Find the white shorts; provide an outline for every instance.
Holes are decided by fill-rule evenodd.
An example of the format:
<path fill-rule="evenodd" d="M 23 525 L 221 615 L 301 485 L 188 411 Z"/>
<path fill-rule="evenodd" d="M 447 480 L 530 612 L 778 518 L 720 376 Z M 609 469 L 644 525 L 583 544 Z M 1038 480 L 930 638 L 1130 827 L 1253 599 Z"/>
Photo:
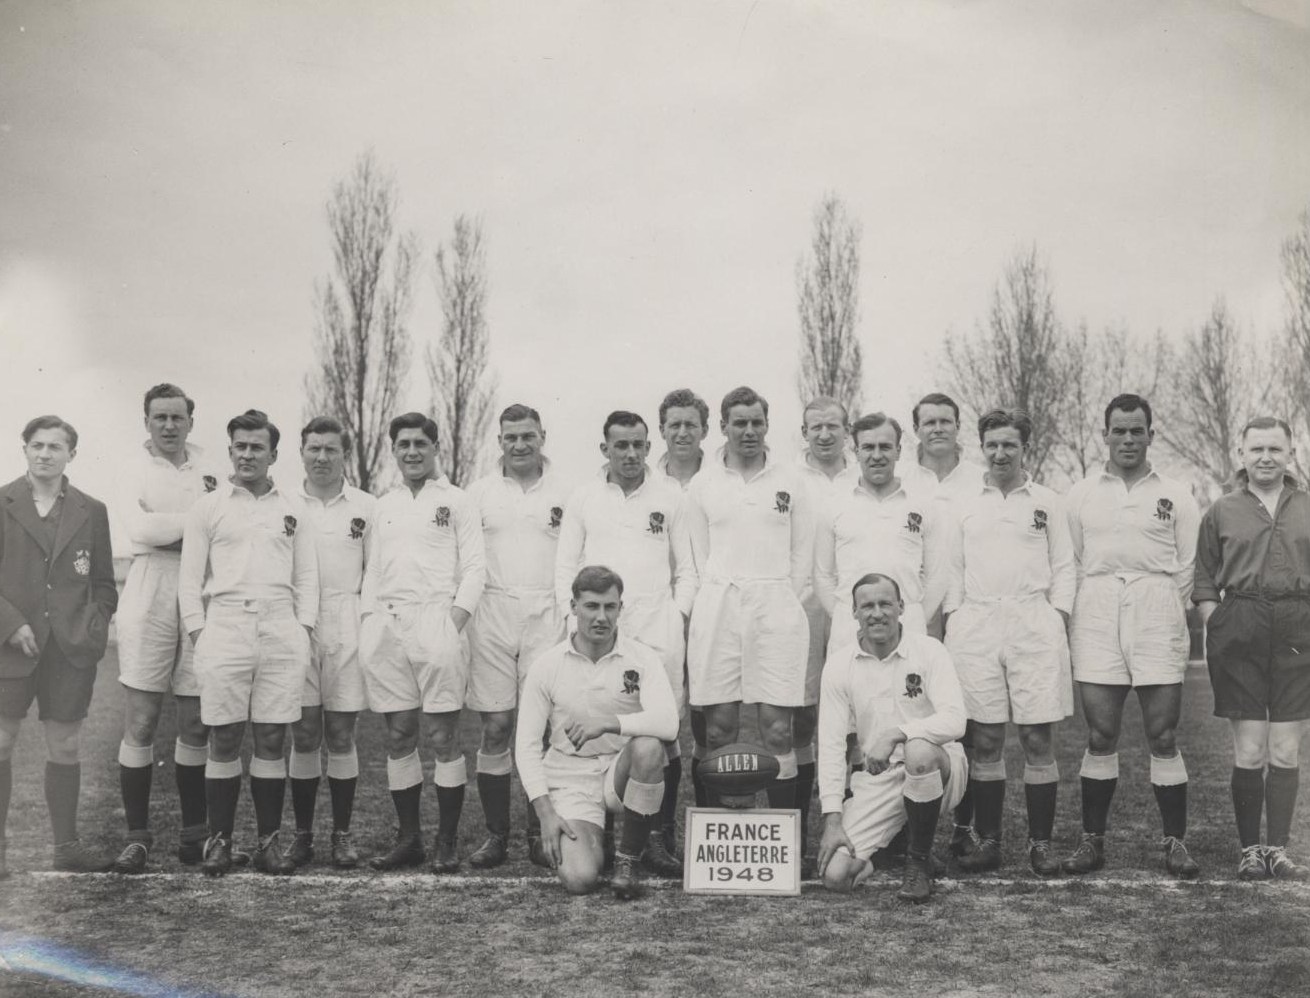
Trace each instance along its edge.
<path fill-rule="evenodd" d="M 471 653 L 471 661 L 467 694 L 467 707 L 482 712 L 500 712 L 512 710 L 517 706 L 519 694 L 531 663 L 546 650 L 562 641 L 565 636 L 565 620 L 560 614 L 552 592 L 517 595 L 502 591 L 484 591 L 466 630 Z"/>
<path fill-rule="evenodd" d="M 619 619 L 619 632 L 649 647 L 659 655 L 664 666 L 680 718 L 684 711 L 686 700 L 684 677 L 685 645 L 683 629 L 683 618 L 671 596 L 662 595 L 657 597 L 635 597 L 630 601 L 625 598 L 623 610 Z"/>
<path fill-rule="evenodd" d="M 468 643 L 450 618 L 450 600 L 423 603 L 408 603 L 382 607 L 363 619 L 360 628 L 359 645 L 370 709 L 380 714 L 421 708 L 426 713 L 439 713 L 459 710 L 463 706 L 468 680 Z"/>
<path fill-rule="evenodd" d="M 738 584 L 714 580 L 705 582 L 698 592 L 692 614 L 688 645 L 688 666 L 691 702 L 698 706 L 738 702 L 794 707 L 804 705 L 809 629 L 804 609 L 787 581 L 755 581 Z"/>
<path fill-rule="evenodd" d="M 1004 599 L 993 602 L 967 602 L 949 617 L 945 644 L 954 661 L 969 718 L 979 723 L 996 724 L 1013 720 L 1016 724 L 1036 724 L 1056 722 L 1072 713 L 1073 701 L 1068 648 L 1062 616 L 1041 596 L 1022 599 Z"/>
<path fill-rule="evenodd" d="M 603 828 L 606 813 L 622 813 L 623 805 L 615 786 L 616 770 L 619 754 L 592 757 L 570 756 L 550 750 L 543 761 L 551 804 L 560 817 L 570 821 L 581 820 Z"/>
<path fill-rule="evenodd" d="M 839 604 L 838 611 L 833 617 L 829 646 L 835 650 L 847 644 L 854 644 L 858 637 L 858 625 L 847 603 L 844 607 Z M 900 619 L 903 633 L 927 634 L 922 603 L 906 604 Z"/>
<path fill-rule="evenodd" d="M 366 709 L 367 701 L 364 678 L 358 655 L 359 631 L 359 598 L 358 594 L 334 593 L 321 596 L 317 626 L 311 639 L 311 655 L 302 697 L 302 706 L 322 706 L 326 711 L 357 712 Z"/>
<path fill-rule="evenodd" d="M 818 704 L 821 683 L 822 670 L 826 657 L 827 649 L 830 645 L 831 618 L 812 589 L 807 589 L 802 595 L 801 603 L 806 615 L 809 631 L 809 640 L 804 691 L 804 705 L 810 706 Z"/>
<path fill-rule="evenodd" d="M 180 559 L 180 552 L 158 550 L 133 556 L 115 618 L 118 640 L 120 670 L 119 681 L 129 688 L 150 692 L 172 692 L 178 696 L 200 696 L 200 683 L 195 671 L 193 649 L 182 624 L 177 598 L 177 588 Z"/>
<path fill-rule="evenodd" d="M 907 822 L 902 790 L 905 779 L 904 764 L 898 763 L 875 776 L 863 770 L 852 772 L 850 780 L 851 797 L 844 802 L 842 812 L 842 826 L 855 848 L 855 858 L 866 861 L 876 849 L 886 847 Z M 963 797 L 968 782 L 968 765 L 963 747 L 958 741 L 942 746 L 950 761 L 950 773 L 945 783 L 942 804 L 943 815 L 956 806 Z"/>
<path fill-rule="evenodd" d="M 211 601 L 206 611 L 206 621 L 195 649 L 195 668 L 200 681 L 201 721 L 212 727 L 246 721 L 269 724 L 285 724 L 300 720 L 301 699 L 310 652 L 308 635 L 293 613 L 291 601 L 245 601 L 219 604 Z"/>
<path fill-rule="evenodd" d="M 1138 686 L 1179 684 L 1183 681 L 1190 644 L 1185 612 L 1174 579 L 1166 575 L 1145 575 L 1126 579 L 1111 575 L 1086 576 L 1079 588 L 1071 621 L 1070 642 L 1074 680 L 1097 684 Z"/>

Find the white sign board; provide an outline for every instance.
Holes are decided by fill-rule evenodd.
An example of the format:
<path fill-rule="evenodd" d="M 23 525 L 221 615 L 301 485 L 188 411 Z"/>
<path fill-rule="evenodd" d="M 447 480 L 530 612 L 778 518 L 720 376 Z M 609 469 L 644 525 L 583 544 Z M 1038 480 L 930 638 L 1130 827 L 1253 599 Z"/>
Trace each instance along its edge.
<path fill-rule="evenodd" d="M 736 810 L 690 807 L 686 811 L 686 827 L 684 841 L 684 891 L 691 893 L 746 895 L 799 895 L 801 875 L 800 837 L 800 811 L 793 809 Z"/>

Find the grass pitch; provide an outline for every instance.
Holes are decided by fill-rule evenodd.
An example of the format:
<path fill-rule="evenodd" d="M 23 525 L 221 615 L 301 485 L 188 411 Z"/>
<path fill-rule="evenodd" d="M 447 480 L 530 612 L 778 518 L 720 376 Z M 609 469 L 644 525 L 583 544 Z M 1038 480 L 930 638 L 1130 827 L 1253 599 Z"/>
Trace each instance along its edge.
<path fill-rule="evenodd" d="M 0 996 L 183 996 L 576 994 L 725 995 L 755 994 L 976 995 L 1298 995 L 1310 993 L 1310 885 L 1242 884 L 1233 879 L 1237 851 L 1228 793 L 1231 756 L 1226 724 L 1213 718 L 1203 669 L 1188 674 L 1181 744 L 1191 774 L 1191 848 L 1204 870 L 1200 883 L 1174 884 L 1160 870 L 1158 816 L 1147 778 L 1148 758 L 1135 705 L 1127 708 L 1106 872 L 1081 880 L 1038 881 L 1026 869 L 1019 748 L 1010 746 L 1005 868 L 993 877 L 939 880 L 933 903 L 909 910 L 892 899 L 899 877 L 880 874 L 850 897 L 830 897 L 813 883 L 796 899 L 690 897 L 673 885 L 655 885 L 641 903 L 621 904 L 606 895 L 572 899 L 522 855 L 522 796 L 516 793 L 511 861 L 496 871 L 456 876 L 341 874 L 319 864 L 288 880 L 243 873 L 209 882 L 171 857 L 177 831 L 169 730 L 160 731 L 153 820 L 158 843 L 149 877 L 50 875 L 39 725 L 29 722 L 19 743 L 9 832 L 11 877 L 0 889 Z M 116 761 L 121 706 L 112 653 L 103 665 L 85 738 L 81 827 L 84 839 L 107 850 L 117 848 L 123 834 Z M 355 830 L 365 852 L 385 849 L 392 826 L 379 718 L 365 714 L 360 725 L 361 776 Z M 1078 716 L 1060 729 L 1061 794 L 1056 836 L 1061 849 L 1072 847 L 1079 828 L 1077 776 L 1086 729 Z M 481 840 L 482 816 L 472 781 L 463 818 L 462 853 Z M 245 796 L 238 813 L 238 844 L 254 842 L 253 817 Z M 1310 856 L 1304 805 L 1294 830 L 1293 852 Z M 471 763 L 477 740 L 476 719 L 465 724 L 465 748 Z M 318 816 L 324 847 L 329 820 L 325 786 Z M 435 794 L 424 801 L 433 818 Z"/>

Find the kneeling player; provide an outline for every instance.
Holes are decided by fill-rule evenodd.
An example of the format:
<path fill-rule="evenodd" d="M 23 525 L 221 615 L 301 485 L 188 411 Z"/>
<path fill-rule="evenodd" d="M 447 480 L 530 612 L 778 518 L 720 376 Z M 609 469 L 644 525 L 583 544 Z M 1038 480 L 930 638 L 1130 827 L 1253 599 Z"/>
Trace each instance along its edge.
<path fill-rule="evenodd" d="M 932 868 L 931 848 L 941 808 L 958 805 L 967 783 L 967 760 L 958 740 L 967 727 L 963 697 L 949 654 L 936 639 L 904 631 L 899 622 L 904 605 L 897 583 L 888 576 L 870 572 L 855 583 L 852 595 L 859 636 L 855 644 L 833 650 L 823 669 L 819 723 L 819 793 L 825 820 L 818 855 L 818 868 L 827 888 L 847 892 L 870 871 L 870 854 L 888 845 L 904 826 L 908 832 L 907 864 L 899 899 L 918 903 L 929 899 Z M 851 797 L 843 803 L 845 783 L 846 731 L 856 731 L 866 767 L 851 774 Z"/>
<path fill-rule="evenodd" d="M 623 813 L 623 825 L 611 883 L 617 897 L 626 900 L 638 895 L 637 865 L 663 797 L 664 745 L 677 735 L 678 719 L 674 698 L 659 655 L 640 643 L 619 636 L 617 623 L 622 607 L 623 579 L 601 565 L 582 568 L 573 582 L 570 609 L 577 619 L 575 631 L 531 665 L 521 698 L 515 752 L 524 789 L 541 820 L 542 843 L 568 892 L 585 895 L 595 888 L 603 863 L 603 829 L 606 812 Z M 541 749 L 549 723 L 549 749 Z"/>

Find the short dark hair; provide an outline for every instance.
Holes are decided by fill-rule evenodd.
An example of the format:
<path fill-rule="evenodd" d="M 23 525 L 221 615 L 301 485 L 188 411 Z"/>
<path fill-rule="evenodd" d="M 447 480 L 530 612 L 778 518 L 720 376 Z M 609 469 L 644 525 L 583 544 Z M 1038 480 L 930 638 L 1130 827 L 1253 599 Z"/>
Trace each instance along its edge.
<path fill-rule="evenodd" d="M 280 440 L 280 431 L 269 419 L 265 412 L 255 409 L 248 409 L 243 413 L 229 420 L 226 427 L 226 431 L 230 441 L 234 437 L 234 433 L 239 430 L 250 431 L 267 430 L 269 438 L 271 450 L 276 451 Z"/>
<path fill-rule="evenodd" d="M 388 429 L 390 442 L 394 445 L 401 430 L 408 429 L 419 429 L 435 445 L 439 441 L 437 424 L 432 418 L 419 412 L 409 412 L 392 418 Z"/>
<path fill-rule="evenodd" d="M 573 581 L 571 589 L 574 600 L 580 599 L 582 592 L 604 593 L 613 587 L 617 588 L 618 594 L 622 596 L 624 586 L 622 578 L 613 570 L 606 566 L 600 565 L 590 565 L 581 569 Z"/>
<path fill-rule="evenodd" d="M 762 408 L 764 416 L 768 419 L 768 402 L 754 390 L 747 386 L 740 386 L 727 393 L 721 403 L 720 412 L 722 421 L 727 422 L 730 409 L 735 406 L 748 406 L 759 404 Z"/>
<path fill-rule="evenodd" d="M 521 403 L 514 403 L 503 410 L 499 417 L 498 426 L 502 427 L 505 422 L 514 422 L 531 419 L 541 428 L 542 424 L 541 418 L 537 410 Z"/>
<path fill-rule="evenodd" d="M 72 425 L 56 415 L 43 415 L 31 419 L 25 426 L 21 435 L 24 445 L 29 443 L 37 431 L 48 429 L 59 429 L 64 432 L 68 440 L 70 451 L 75 450 L 78 442 L 78 433 Z"/>
<path fill-rule="evenodd" d="M 317 416 L 310 420 L 300 432 L 301 447 L 303 448 L 309 435 L 334 433 L 340 436 L 343 450 L 349 453 L 352 443 L 350 433 L 337 419 L 329 416 Z"/>
<path fill-rule="evenodd" d="M 1126 393 L 1115 396 L 1109 403 L 1104 410 L 1104 426 L 1108 431 L 1112 412 L 1117 411 L 1128 413 L 1140 410 L 1146 414 L 1147 430 L 1151 429 L 1153 416 L 1151 406 L 1147 400 L 1136 394 Z"/>
<path fill-rule="evenodd" d="M 1287 437 L 1290 443 L 1292 434 L 1289 424 L 1281 418 L 1266 416 L 1252 418 L 1243 428 L 1240 437 L 1243 443 L 1249 430 L 1281 429 Z"/>
<path fill-rule="evenodd" d="M 855 595 L 859 588 L 865 585 L 875 584 L 879 582 L 887 582 L 892 585 L 898 601 L 903 599 L 900 587 L 896 580 L 891 576 L 877 572 L 871 572 L 864 575 L 854 583 L 851 590 L 852 606 L 855 606 Z"/>
<path fill-rule="evenodd" d="M 881 412 L 874 412 L 860 417 L 851 427 L 851 440 L 858 445 L 858 436 L 860 432 L 876 429 L 884 425 L 890 425 L 895 431 L 896 445 L 900 446 L 902 435 L 902 428 L 896 419 Z"/>
<path fill-rule="evenodd" d="M 608 431 L 612 426 L 633 427 L 640 425 L 649 433 L 649 429 L 645 421 L 640 415 L 633 412 L 622 410 L 615 410 L 608 415 L 603 426 L 603 438 L 608 440 Z"/>
<path fill-rule="evenodd" d="M 1008 409 L 996 408 L 985 414 L 978 422 L 979 439 L 981 443 L 986 432 L 1000 428 L 1012 427 L 1019 431 L 1021 442 L 1026 446 L 1030 440 L 1033 428 L 1032 420 L 1024 410 L 1017 408 Z"/>
<path fill-rule="evenodd" d="M 942 393 L 934 392 L 926 395 L 917 402 L 912 411 L 912 423 L 915 430 L 919 429 L 919 408 L 924 405 L 946 405 L 952 409 L 958 427 L 960 420 L 960 410 L 956 402 L 949 396 Z"/>
<path fill-rule="evenodd" d="M 802 426 L 804 426 L 809 412 L 834 408 L 841 413 L 843 426 L 847 426 L 850 421 L 849 414 L 845 406 L 833 396 L 825 395 L 819 395 L 809 401 L 804 407 L 802 415 Z"/>
<path fill-rule="evenodd" d="M 185 400 L 187 414 L 190 418 L 194 413 L 195 403 L 180 387 L 170 383 L 161 383 L 152 387 L 145 393 L 143 407 L 145 416 L 150 417 L 150 405 L 154 400 L 164 398 L 181 398 Z"/>
<path fill-rule="evenodd" d="M 667 394 L 660 404 L 658 413 L 660 430 L 664 428 L 668 410 L 672 408 L 695 408 L 699 414 L 703 429 L 709 429 L 709 408 L 707 403 L 690 389 L 677 389 Z"/>

